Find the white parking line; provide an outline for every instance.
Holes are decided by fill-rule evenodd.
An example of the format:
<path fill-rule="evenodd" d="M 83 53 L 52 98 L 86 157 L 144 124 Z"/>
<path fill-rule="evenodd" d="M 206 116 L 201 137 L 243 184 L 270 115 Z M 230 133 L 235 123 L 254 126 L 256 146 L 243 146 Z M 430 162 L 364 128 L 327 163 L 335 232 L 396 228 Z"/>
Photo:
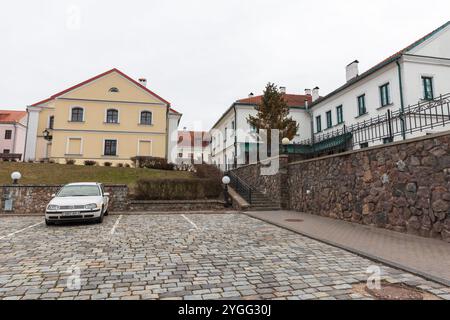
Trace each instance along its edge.
<path fill-rule="evenodd" d="M 183 214 L 182 213 L 182 217 L 187 221 L 197 230 L 199 229 L 197 225 Z"/>
<path fill-rule="evenodd" d="M 110 235 L 113 235 L 115 233 L 116 229 L 119 224 L 120 221 L 122 217 L 122 215 L 120 215 L 117 219 L 113 227 L 110 232 Z"/>
<path fill-rule="evenodd" d="M 2 237 L 0 237 L 0 240 L 4 240 L 3 239 L 11 237 L 19 233 L 27 230 L 42 224 L 45 222 L 41 222 L 36 224 L 35 224 L 22 229 L 15 232 L 14 232 Z"/>

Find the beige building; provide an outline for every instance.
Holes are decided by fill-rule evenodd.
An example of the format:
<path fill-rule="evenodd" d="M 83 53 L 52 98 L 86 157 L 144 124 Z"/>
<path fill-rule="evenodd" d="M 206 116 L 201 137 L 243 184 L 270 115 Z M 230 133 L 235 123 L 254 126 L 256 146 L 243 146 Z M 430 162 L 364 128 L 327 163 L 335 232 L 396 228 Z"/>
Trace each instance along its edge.
<path fill-rule="evenodd" d="M 178 126 L 181 114 L 172 109 L 170 103 L 147 88 L 145 79 L 135 81 L 117 69 L 113 69 L 56 94 L 27 108 L 29 117 L 24 160 L 50 159 L 60 163 L 65 163 L 66 159 L 74 159 L 77 164 L 81 164 L 86 160 L 92 160 L 101 164 L 105 162 L 118 163 L 128 163 L 133 156 L 150 156 L 166 158 L 171 162 L 175 162 L 178 136 Z"/>

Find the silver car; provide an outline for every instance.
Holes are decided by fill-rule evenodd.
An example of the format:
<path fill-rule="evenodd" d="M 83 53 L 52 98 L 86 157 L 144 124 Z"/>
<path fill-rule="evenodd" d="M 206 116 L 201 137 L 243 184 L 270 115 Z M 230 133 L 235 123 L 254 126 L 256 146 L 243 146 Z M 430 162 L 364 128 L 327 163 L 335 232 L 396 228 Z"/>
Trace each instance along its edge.
<path fill-rule="evenodd" d="M 53 198 L 47 206 L 45 216 L 45 221 L 48 226 L 59 222 L 80 221 L 93 221 L 99 223 L 103 222 L 103 217 L 108 214 L 109 197 L 109 193 L 106 193 L 102 184 L 98 183 L 71 183 L 62 187 L 56 195 L 52 195 Z"/>

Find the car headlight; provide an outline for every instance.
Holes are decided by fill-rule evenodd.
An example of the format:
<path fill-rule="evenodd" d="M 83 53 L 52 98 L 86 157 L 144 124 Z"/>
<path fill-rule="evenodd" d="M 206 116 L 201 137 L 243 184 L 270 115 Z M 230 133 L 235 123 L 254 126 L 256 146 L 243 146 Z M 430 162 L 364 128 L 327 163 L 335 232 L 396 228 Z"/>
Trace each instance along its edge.
<path fill-rule="evenodd" d="M 61 208 L 57 205 L 48 205 L 47 208 L 47 210 L 56 211 L 54 210 L 58 210 Z"/>
<path fill-rule="evenodd" d="M 87 204 L 89 205 L 85 205 L 85 209 L 90 210 L 97 209 L 97 204 Z"/>

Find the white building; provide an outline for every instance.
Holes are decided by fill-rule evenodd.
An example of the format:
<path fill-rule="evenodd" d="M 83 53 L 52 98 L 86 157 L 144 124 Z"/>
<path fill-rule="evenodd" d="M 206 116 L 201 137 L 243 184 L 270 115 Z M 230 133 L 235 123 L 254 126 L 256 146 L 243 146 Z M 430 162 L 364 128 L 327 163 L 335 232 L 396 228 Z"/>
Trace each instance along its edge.
<path fill-rule="evenodd" d="M 240 161 L 246 163 L 251 162 L 250 153 L 256 154 L 257 137 L 256 136 L 256 129 L 251 127 L 248 121 L 249 116 L 256 116 L 258 112 L 254 109 L 261 101 L 262 96 L 254 96 L 251 93 L 248 98 L 239 100 L 232 104 L 211 129 L 210 133 L 211 137 L 211 163 L 216 165 L 222 170 L 226 170 Z M 298 142 L 311 136 L 311 121 L 305 106 L 307 100 L 309 104 L 313 101 L 313 96 L 318 98 L 318 88 L 312 90 L 305 90 L 305 95 L 284 94 L 285 100 L 290 109 L 290 115 L 299 125 L 299 130 L 293 142 Z M 281 92 L 287 91 L 284 87 L 280 87 Z"/>
<path fill-rule="evenodd" d="M 430 101 L 450 93 L 450 21 L 437 29 L 363 73 L 359 74 L 357 61 L 353 62 L 346 67 L 347 82 L 329 94 L 313 102 L 310 108 L 313 116 L 315 143 L 325 138 L 327 134 L 348 128 L 358 123 L 376 121 L 378 116 L 382 117 L 387 115 L 388 110 L 395 113 L 401 110 L 411 110 L 407 107 L 420 103 L 423 104 L 422 115 L 411 116 L 403 121 L 401 134 L 399 134 L 398 121 L 393 124 L 394 138 L 390 138 L 388 133 L 383 134 L 379 125 L 372 126 L 378 133 L 370 135 L 369 129 L 364 133 L 369 134 L 368 138 L 358 140 L 357 136 L 353 134 L 353 144 L 356 149 L 399 140 L 416 136 L 450 129 L 449 122 L 444 122 L 445 116 L 450 116 L 450 110 L 441 110 L 442 107 L 425 109 L 431 105 Z M 438 116 L 428 118 L 423 114 L 429 110 Z M 421 130 L 413 131 L 427 122 L 429 126 Z M 435 125 L 430 126 L 430 121 L 435 121 Z M 449 107 L 444 103 L 445 109 Z"/>
<path fill-rule="evenodd" d="M 177 158 L 176 163 L 181 164 L 183 163 L 188 164 L 195 164 L 210 163 L 210 137 L 208 132 L 196 131 L 189 131 L 186 130 L 178 132 Z"/>

